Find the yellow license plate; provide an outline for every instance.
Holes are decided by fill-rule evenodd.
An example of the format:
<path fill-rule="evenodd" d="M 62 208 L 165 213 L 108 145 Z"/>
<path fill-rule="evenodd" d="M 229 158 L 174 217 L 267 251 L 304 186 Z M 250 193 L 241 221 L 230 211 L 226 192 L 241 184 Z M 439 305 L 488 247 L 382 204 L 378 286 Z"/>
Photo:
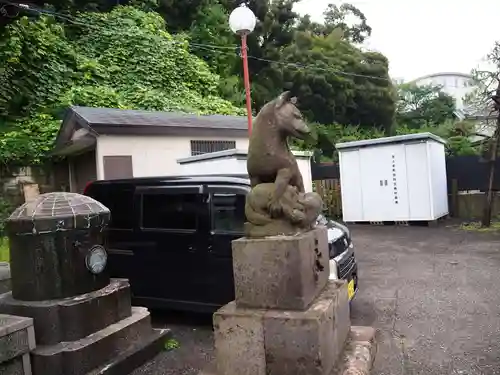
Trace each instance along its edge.
<path fill-rule="evenodd" d="M 353 297 L 355 292 L 354 285 L 354 280 L 350 280 L 348 283 L 348 298 L 350 301 Z"/>

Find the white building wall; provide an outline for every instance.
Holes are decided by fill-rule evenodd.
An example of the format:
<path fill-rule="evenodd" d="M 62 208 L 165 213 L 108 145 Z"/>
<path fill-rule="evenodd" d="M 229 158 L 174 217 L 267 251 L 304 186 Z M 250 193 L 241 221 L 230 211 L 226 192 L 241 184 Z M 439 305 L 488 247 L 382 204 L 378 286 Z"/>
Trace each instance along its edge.
<path fill-rule="evenodd" d="M 456 102 L 456 109 L 462 109 L 465 107 L 464 100 L 467 94 L 468 94 L 475 90 L 475 86 L 472 83 L 471 76 L 465 74 L 445 73 L 439 73 L 420 78 L 414 81 L 414 83 L 420 86 L 429 85 L 438 86 L 442 86 L 442 91 L 453 97 Z"/>
<path fill-rule="evenodd" d="M 248 138 L 224 137 L 208 137 L 152 136 L 100 135 L 97 140 L 97 179 L 104 179 L 103 156 L 109 156 L 132 155 L 133 169 L 134 177 L 145 177 L 175 175 L 181 173 L 181 166 L 177 163 L 177 159 L 191 156 L 191 149 L 190 140 L 196 140 L 219 141 L 235 141 L 237 149 L 248 149 Z"/>

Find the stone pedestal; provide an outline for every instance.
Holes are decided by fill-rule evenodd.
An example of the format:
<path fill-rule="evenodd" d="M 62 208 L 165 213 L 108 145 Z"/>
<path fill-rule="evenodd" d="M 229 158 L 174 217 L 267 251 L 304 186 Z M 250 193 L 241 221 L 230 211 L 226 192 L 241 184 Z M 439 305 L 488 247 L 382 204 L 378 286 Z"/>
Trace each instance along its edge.
<path fill-rule="evenodd" d="M 110 279 L 106 269 L 107 256 L 103 234 L 110 217 L 109 210 L 98 202 L 88 197 L 67 193 L 53 193 L 42 195 L 18 208 L 10 217 L 6 225 L 10 240 L 12 291 L 0 295 L 0 313 L 4 313 L 32 318 L 36 339 L 36 347 L 31 350 L 31 367 L 34 375 L 122 375 L 127 374 L 163 349 L 169 331 L 152 329 L 149 311 L 144 308 L 131 306 L 130 287 L 127 280 Z"/>
<path fill-rule="evenodd" d="M 215 372 L 205 371 L 200 374 L 235 375 L 324 375 L 349 373 L 352 369 L 350 358 L 357 354 L 358 346 L 353 342 L 350 320 L 347 285 L 345 281 L 329 280 L 329 260 L 326 228 L 320 227 L 304 234 L 260 239 L 240 239 L 233 242 L 233 258 L 236 299 L 216 312 L 213 317 L 216 355 Z"/>
<path fill-rule="evenodd" d="M 214 314 L 215 344 L 218 375 L 329 375 L 336 359 L 344 347 L 350 327 L 349 308 L 347 301 L 347 284 L 331 281 L 306 311 L 272 310 L 239 308 L 233 301 Z"/>
<path fill-rule="evenodd" d="M 29 318 L 0 314 L 0 374 L 5 375 L 32 375 L 30 360 L 30 351 L 36 348 L 33 324 L 33 319 Z"/>

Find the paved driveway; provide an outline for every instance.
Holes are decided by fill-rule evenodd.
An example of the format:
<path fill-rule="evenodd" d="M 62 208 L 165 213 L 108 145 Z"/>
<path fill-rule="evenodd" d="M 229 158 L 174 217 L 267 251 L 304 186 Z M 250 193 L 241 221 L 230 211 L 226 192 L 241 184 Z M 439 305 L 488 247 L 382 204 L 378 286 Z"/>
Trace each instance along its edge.
<path fill-rule="evenodd" d="M 380 343 L 374 371 L 376 375 L 404 375 L 408 374 L 447 375 L 453 374 L 474 375 L 500 374 L 500 235 L 462 232 L 452 228 L 387 227 L 355 226 L 353 230 L 354 242 L 359 263 L 361 290 L 352 305 L 352 323 L 359 325 L 372 325 L 380 330 Z M 152 362 L 137 370 L 133 375 L 194 374 L 213 358 L 212 335 L 209 318 L 180 315 L 170 315 L 158 314 L 156 324 L 171 327 L 180 345 L 179 349 L 161 354 Z"/>

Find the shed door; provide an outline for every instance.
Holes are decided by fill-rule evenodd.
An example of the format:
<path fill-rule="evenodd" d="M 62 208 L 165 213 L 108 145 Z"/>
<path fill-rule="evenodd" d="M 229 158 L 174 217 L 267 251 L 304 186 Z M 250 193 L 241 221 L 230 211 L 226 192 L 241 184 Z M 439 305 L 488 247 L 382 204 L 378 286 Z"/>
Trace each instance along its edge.
<path fill-rule="evenodd" d="M 377 147 L 360 149 L 361 161 L 361 174 L 363 201 L 364 220 L 371 221 L 399 221 L 408 219 L 408 196 L 406 183 L 405 151 L 403 146 L 381 146 Z"/>
<path fill-rule="evenodd" d="M 360 154 L 359 150 L 354 150 L 352 151 L 345 151 L 340 153 L 340 169 L 341 177 L 340 181 L 341 185 L 342 205 L 343 220 L 347 222 L 352 221 L 363 221 L 363 213 L 362 190 L 361 181 L 360 158 Z"/>

